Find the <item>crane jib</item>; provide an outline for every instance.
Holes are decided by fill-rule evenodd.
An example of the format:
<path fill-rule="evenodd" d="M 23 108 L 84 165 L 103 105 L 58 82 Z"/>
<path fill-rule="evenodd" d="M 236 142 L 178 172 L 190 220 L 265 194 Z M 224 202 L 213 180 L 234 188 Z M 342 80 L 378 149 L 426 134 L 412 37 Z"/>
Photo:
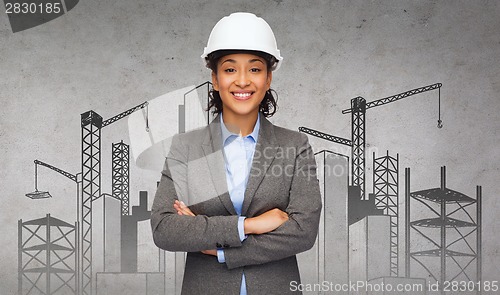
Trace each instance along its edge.
<path fill-rule="evenodd" d="M 38 160 L 34 160 L 35 165 L 39 165 L 44 166 L 66 177 L 75 182 L 77 182 L 77 176 L 61 169 L 51 165 Z"/>
<path fill-rule="evenodd" d="M 121 113 L 111 118 L 104 121 L 103 120 L 102 127 L 104 127 L 113 123 L 125 117 L 126 117 L 134 112 L 147 106 L 148 104 L 148 102 L 147 101 L 139 105 Z"/>
<path fill-rule="evenodd" d="M 434 84 L 418 88 L 411 90 L 398 94 L 366 103 L 366 109 L 372 108 L 378 106 L 384 105 L 413 95 L 433 90 L 438 89 L 442 87 L 442 83 L 436 83 Z M 351 113 L 353 109 L 346 109 L 342 111 L 342 115 L 343 114 Z"/>

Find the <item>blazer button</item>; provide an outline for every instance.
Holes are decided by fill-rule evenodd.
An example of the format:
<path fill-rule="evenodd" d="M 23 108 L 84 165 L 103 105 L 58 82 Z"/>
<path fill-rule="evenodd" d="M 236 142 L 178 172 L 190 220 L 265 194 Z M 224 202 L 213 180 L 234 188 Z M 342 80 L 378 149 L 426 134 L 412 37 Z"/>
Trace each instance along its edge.
<path fill-rule="evenodd" d="M 220 243 L 216 243 L 216 247 L 218 248 L 222 248 L 222 245 Z"/>
<path fill-rule="evenodd" d="M 227 248 L 231 247 L 227 244 L 222 245 L 225 247 L 223 248 Z"/>

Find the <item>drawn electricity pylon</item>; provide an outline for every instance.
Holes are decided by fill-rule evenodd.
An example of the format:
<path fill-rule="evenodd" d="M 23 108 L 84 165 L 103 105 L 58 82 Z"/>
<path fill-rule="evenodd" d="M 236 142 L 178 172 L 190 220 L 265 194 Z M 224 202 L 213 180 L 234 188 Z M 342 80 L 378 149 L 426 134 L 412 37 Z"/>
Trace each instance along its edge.
<path fill-rule="evenodd" d="M 394 95 L 373 101 L 367 103 L 363 97 L 356 97 L 351 100 L 351 108 L 342 111 L 343 114 L 351 113 L 351 140 L 344 138 L 331 135 L 305 127 L 299 127 L 299 131 L 330 141 L 351 147 L 351 185 L 359 189 L 352 192 L 359 191 L 361 200 L 366 200 L 365 195 L 365 171 L 366 167 L 365 160 L 366 135 L 365 128 L 365 115 L 367 109 L 388 104 L 410 96 L 436 89 L 439 89 L 439 97 L 438 128 L 442 128 L 442 123 L 440 115 L 440 93 L 441 83 L 434 84 L 418 88 Z M 384 214 L 390 213 L 391 219 L 391 274 L 397 276 L 398 272 L 397 260 L 398 254 L 398 238 L 396 233 L 398 226 L 398 221 L 397 211 L 389 210 L 388 206 L 382 206 L 386 209 Z M 378 188 L 374 186 L 375 193 Z M 395 203 L 397 205 L 397 195 Z M 385 201 L 390 200 L 386 197 Z"/>

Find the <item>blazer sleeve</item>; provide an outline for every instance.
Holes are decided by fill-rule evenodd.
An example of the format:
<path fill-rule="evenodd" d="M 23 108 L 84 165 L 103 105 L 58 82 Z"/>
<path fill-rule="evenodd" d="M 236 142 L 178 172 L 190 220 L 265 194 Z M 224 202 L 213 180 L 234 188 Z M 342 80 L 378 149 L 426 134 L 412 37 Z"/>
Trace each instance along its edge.
<path fill-rule="evenodd" d="M 197 215 L 196 217 L 178 215 L 173 206 L 175 199 L 187 200 L 187 183 L 188 147 L 184 145 L 177 134 L 172 140 L 171 148 L 166 159 L 160 182 L 156 192 L 152 208 L 151 221 L 154 242 L 160 248 L 169 251 L 180 251 L 193 252 L 218 248 L 223 246 L 228 247 L 240 247 L 241 243 L 238 231 L 238 215 L 216 216 Z"/>
<path fill-rule="evenodd" d="M 312 149 L 307 140 L 307 136 L 302 135 L 298 154 L 295 160 L 295 167 L 291 186 L 289 194 L 289 203 L 286 210 L 290 218 L 279 227 L 273 231 L 265 234 L 257 235 L 249 235 L 247 239 L 243 242 L 241 247 L 224 249 L 225 261 L 228 269 L 231 269 L 247 265 L 252 265 L 261 264 L 282 259 L 310 249 L 314 245 L 317 235 L 322 205 L 318 179 L 316 173 L 316 163 Z"/>

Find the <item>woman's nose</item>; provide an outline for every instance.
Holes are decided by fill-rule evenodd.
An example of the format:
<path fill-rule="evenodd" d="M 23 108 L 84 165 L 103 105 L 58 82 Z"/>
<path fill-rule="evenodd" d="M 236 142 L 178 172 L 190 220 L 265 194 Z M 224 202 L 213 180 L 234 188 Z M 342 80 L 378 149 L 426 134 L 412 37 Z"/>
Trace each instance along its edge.
<path fill-rule="evenodd" d="M 248 74 L 244 72 L 240 72 L 237 77 L 235 83 L 236 85 L 240 87 L 244 87 L 250 85 L 250 80 Z"/>

